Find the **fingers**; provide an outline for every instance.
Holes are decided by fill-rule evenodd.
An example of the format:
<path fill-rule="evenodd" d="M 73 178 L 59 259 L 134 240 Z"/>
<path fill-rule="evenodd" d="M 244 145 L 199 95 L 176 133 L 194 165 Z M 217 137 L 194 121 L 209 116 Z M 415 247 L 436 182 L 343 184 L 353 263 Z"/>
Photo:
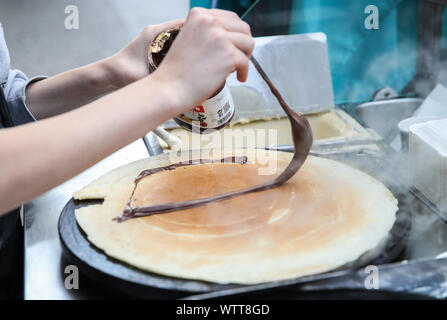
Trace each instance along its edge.
<path fill-rule="evenodd" d="M 247 80 L 248 74 L 249 64 L 249 60 L 247 56 L 244 52 L 241 51 L 236 49 L 233 54 L 233 63 L 237 72 L 237 78 L 240 82 L 244 82 Z"/>
<path fill-rule="evenodd" d="M 157 34 L 158 34 L 171 28 L 178 26 L 183 25 L 185 21 L 185 19 L 176 19 L 174 20 L 173 20 L 156 25 L 155 27 Z"/>
<path fill-rule="evenodd" d="M 207 9 L 199 7 L 193 7 L 190 12 L 194 14 L 198 13 L 202 13 L 209 14 L 217 16 L 230 18 L 235 19 L 240 19 L 238 15 L 235 13 L 231 11 L 220 9 Z"/>
<path fill-rule="evenodd" d="M 240 50 L 245 53 L 247 57 L 250 57 L 252 53 L 255 44 L 253 38 L 250 36 L 237 32 L 228 32 L 227 35 L 228 39 Z"/>
<path fill-rule="evenodd" d="M 193 8 L 190 13 L 190 16 L 207 16 L 211 19 L 220 24 L 226 30 L 232 32 L 239 32 L 244 33 L 251 36 L 251 31 L 250 27 L 247 23 L 240 19 L 238 15 L 231 11 L 216 9 Z"/>
<path fill-rule="evenodd" d="M 222 26 L 226 31 L 232 32 L 236 32 L 244 34 L 251 36 L 251 30 L 249 25 L 245 22 L 241 20 L 237 20 L 219 17 L 218 16 L 217 20 Z"/>
<path fill-rule="evenodd" d="M 229 54 L 233 68 L 231 71 L 237 71 L 237 77 L 240 82 L 245 82 L 248 76 L 249 60 L 253 50 L 254 45 L 254 41 L 251 34 L 250 26 L 239 18 L 234 12 L 217 9 L 192 8 L 188 16 L 186 25 L 190 20 L 194 30 L 199 30 L 204 27 L 208 30 L 213 29 L 213 41 L 224 43 Z"/>
<path fill-rule="evenodd" d="M 155 38 L 158 35 L 162 32 L 173 27 L 183 25 L 185 21 L 185 19 L 177 19 L 175 20 L 169 21 L 161 24 L 155 25 L 149 25 L 144 28 L 142 32 L 142 36 L 143 36 L 148 46 Z"/>
<path fill-rule="evenodd" d="M 235 12 L 221 9 L 209 9 L 207 11 L 218 16 L 226 17 L 239 20 L 241 19 L 239 17 Z"/>
<path fill-rule="evenodd" d="M 244 33 L 251 36 L 251 29 L 248 23 L 240 19 L 238 15 L 234 12 L 225 10 L 217 9 L 208 10 L 211 15 L 215 16 L 217 20 L 221 23 L 226 30 L 232 32 L 239 32 Z"/>
<path fill-rule="evenodd" d="M 183 18 L 179 19 L 177 19 L 165 22 L 159 25 L 163 30 L 168 29 L 177 26 L 183 25 L 185 21 L 185 19 Z"/>

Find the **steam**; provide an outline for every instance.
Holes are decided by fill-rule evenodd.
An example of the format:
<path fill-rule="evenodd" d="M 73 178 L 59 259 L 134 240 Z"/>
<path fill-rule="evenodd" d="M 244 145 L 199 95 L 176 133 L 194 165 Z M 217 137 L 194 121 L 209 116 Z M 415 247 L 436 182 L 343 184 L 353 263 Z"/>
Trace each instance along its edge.
<path fill-rule="evenodd" d="M 413 219 L 411 233 L 409 241 L 408 254 L 409 259 L 434 257 L 447 249 L 447 225 L 436 214 L 433 210 L 424 205 L 422 201 L 410 194 L 408 190 L 412 187 L 410 176 L 416 173 L 409 170 L 419 170 L 409 167 L 408 153 L 401 152 L 391 155 L 391 159 L 382 162 L 389 176 L 383 178 L 388 186 L 394 186 L 393 193 L 400 195 L 401 209 Z M 439 80 L 434 73 L 431 77 L 415 78 L 419 81 L 413 81 L 411 86 L 404 88 L 402 80 L 412 79 L 415 71 L 409 66 L 414 65 L 416 50 L 408 43 L 402 43 L 399 47 L 401 54 L 396 56 L 398 52 L 389 52 L 379 57 L 370 64 L 365 75 L 369 80 L 382 86 L 394 83 L 400 83 L 402 87 L 397 89 L 401 90 L 403 95 L 411 93 L 424 97 L 428 95 L 437 83 L 446 82 L 445 64 L 437 67 L 430 51 L 423 51 L 419 59 L 420 67 L 424 68 L 424 62 L 427 68 L 426 72 L 433 70 L 440 73 Z M 399 139 L 399 132 L 397 126 L 398 121 L 413 116 L 419 104 L 415 100 L 405 103 L 403 99 L 401 103 L 389 104 L 389 110 L 382 110 L 379 114 L 379 108 L 376 108 L 377 116 L 377 120 L 375 129 L 389 142 L 394 138 Z M 445 99 L 438 99 L 440 107 L 445 107 Z M 380 70 L 390 70 L 385 73 L 376 72 Z M 396 67 L 396 60 L 401 67 Z M 374 169 L 367 166 L 367 170 Z M 375 108 L 370 108 L 373 113 Z M 401 66 L 408 66 L 406 69 Z"/>

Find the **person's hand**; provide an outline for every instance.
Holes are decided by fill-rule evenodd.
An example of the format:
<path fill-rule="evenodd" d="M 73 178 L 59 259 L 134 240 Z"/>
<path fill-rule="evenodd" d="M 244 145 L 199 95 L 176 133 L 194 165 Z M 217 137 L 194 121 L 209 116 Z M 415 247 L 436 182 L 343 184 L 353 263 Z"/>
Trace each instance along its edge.
<path fill-rule="evenodd" d="M 124 48 L 114 55 L 109 58 L 105 61 L 108 67 L 110 80 L 116 88 L 121 88 L 148 75 L 149 74 L 148 51 L 150 45 L 158 34 L 170 28 L 184 24 L 184 19 L 178 19 L 156 25 L 150 25 L 144 28 L 142 32 L 131 42 Z"/>
<path fill-rule="evenodd" d="M 237 71 L 237 79 L 244 82 L 247 78 L 249 61 L 254 45 L 249 25 L 243 21 L 233 12 L 216 9 L 209 10 L 200 8 L 192 8 L 181 30 L 172 45 L 168 53 L 158 68 L 151 77 L 165 84 L 176 97 L 178 102 L 177 106 L 179 113 L 209 98 L 224 82 L 227 76 L 234 71 Z"/>

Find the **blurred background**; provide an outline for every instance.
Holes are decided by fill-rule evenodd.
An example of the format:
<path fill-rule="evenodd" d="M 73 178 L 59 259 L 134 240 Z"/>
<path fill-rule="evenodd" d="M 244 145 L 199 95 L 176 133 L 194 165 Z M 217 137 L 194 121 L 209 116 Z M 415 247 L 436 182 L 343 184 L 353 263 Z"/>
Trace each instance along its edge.
<path fill-rule="evenodd" d="M 236 12 L 250 23 L 254 36 L 319 32 L 327 34 L 330 65 L 336 104 L 369 101 L 379 88 L 391 87 L 402 96 L 426 96 L 436 83 L 446 83 L 442 62 L 446 54 L 447 22 L 445 6 L 434 6 L 439 0 L 263 0 L 166 0 L 162 1 L 148 0 L 13 0 L 0 0 L 0 20 L 4 27 L 13 67 L 21 69 L 29 76 L 50 75 L 109 56 L 121 48 L 140 32 L 144 26 L 186 16 L 190 7 L 198 6 L 207 7 L 215 6 Z M 66 30 L 64 26 L 65 15 L 64 8 L 68 5 L 75 5 L 79 8 L 80 30 Z M 364 23 L 366 16 L 364 10 L 371 3 L 379 8 L 379 29 L 366 29 Z"/>
<path fill-rule="evenodd" d="M 3 26 L 7 43 L 10 53 L 12 67 L 23 70 L 29 77 L 37 75 L 51 75 L 104 58 L 113 54 L 119 50 L 134 38 L 147 24 L 156 24 L 169 20 L 186 16 L 189 10 L 190 0 L 93 0 L 41 0 L 37 1 L 29 0 L 0 0 L 0 21 Z M 76 5 L 79 9 L 79 30 L 67 30 L 64 25 L 65 17 L 64 9 L 68 5 Z"/>

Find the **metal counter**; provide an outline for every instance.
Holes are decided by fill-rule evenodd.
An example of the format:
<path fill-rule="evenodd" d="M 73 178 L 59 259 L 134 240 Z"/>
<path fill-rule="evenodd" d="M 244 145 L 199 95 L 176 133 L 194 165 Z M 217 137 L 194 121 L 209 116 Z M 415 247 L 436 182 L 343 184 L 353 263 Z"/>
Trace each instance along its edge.
<path fill-rule="evenodd" d="M 65 278 L 68 274 L 63 273 L 68 263 L 63 260 L 58 233 L 58 219 L 62 209 L 71 197 L 74 191 L 78 190 L 93 180 L 113 169 L 133 161 L 150 156 L 142 139 L 141 138 L 111 155 L 85 171 L 57 187 L 42 195 L 26 205 L 24 209 L 24 229 L 25 236 L 24 247 L 24 299 L 83 299 L 95 297 L 104 297 L 111 293 L 96 289 L 93 283 L 80 275 L 79 289 L 66 289 L 64 283 Z"/>

